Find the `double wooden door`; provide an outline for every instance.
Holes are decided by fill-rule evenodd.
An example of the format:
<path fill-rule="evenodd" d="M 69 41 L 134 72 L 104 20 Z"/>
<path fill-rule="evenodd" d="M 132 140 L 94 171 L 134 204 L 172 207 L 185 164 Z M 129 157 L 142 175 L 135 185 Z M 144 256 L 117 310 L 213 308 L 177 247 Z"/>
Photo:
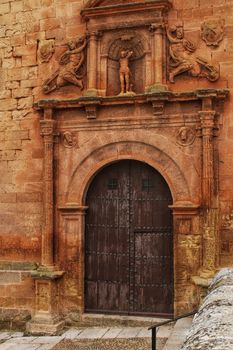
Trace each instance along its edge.
<path fill-rule="evenodd" d="M 86 220 L 85 245 L 85 308 L 87 312 L 158 315 L 171 315 L 173 311 L 173 245 L 171 212 L 168 206 L 172 203 L 171 194 L 167 184 L 161 175 L 151 167 L 141 162 L 129 160 L 123 160 L 108 166 L 96 175 L 89 188 L 87 195 L 87 202 L 88 210 Z"/>

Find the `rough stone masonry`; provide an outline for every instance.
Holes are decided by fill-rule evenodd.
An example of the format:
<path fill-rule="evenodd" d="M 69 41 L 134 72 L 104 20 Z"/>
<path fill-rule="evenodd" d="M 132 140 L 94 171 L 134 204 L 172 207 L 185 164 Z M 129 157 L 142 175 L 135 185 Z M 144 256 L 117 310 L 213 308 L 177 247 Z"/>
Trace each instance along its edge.
<path fill-rule="evenodd" d="M 220 350 L 218 349 L 231 350 L 233 347 L 233 336 L 232 332 L 233 322 L 233 269 L 222 269 L 215 277 L 209 288 L 208 294 L 198 312 L 195 316 L 190 330 L 181 350 Z"/>

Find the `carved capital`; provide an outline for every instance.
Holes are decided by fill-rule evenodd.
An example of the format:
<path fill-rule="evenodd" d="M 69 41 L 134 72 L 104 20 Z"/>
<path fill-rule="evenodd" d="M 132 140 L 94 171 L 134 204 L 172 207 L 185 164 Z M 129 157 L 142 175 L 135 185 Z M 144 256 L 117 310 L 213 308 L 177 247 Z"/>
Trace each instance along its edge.
<path fill-rule="evenodd" d="M 149 28 L 149 31 L 152 33 L 156 33 L 161 34 L 163 32 L 164 26 L 162 23 L 152 23 Z"/>
<path fill-rule="evenodd" d="M 55 125 L 55 121 L 53 120 L 41 120 L 40 123 L 41 130 L 40 133 L 43 137 L 49 136 L 53 137 L 54 135 Z"/>
<path fill-rule="evenodd" d="M 202 111 L 198 113 L 200 114 L 199 115 L 201 124 L 202 133 L 204 136 L 204 133 L 208 132 L 212 135 L 214 131 L 215 127 L 215 118 L 216 112 L 214 111 Z"/>

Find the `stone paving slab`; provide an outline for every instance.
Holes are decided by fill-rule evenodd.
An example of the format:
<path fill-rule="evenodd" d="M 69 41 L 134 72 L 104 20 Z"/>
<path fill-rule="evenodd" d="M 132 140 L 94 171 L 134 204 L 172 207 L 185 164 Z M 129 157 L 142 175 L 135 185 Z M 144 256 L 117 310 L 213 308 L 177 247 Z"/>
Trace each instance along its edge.
<path fill-rule="evenodd" d="M 105 335 L 104 334 L 110 329 L 108 328 L 91 327 L 82 331 L 76 338 L 77 339 L 96 339 L 101 338 Z"/>
<path fill-rule="evenodd" d="M 33 342 L 34 340 L 38 338 L 39 337 L 26 336 L 24 337 L 17 337 L 19 338 L 11 337 L 8 341 L 7 339 L 7 343 L 15 343 L 19 344 L 23 343 L 25 344 Z"/>
<path fill-rule="evenodd" d="M 64 339 L 51 350 L 118 350 L 116 349 L 123 350 L 151 350 L 151 343 L 150 339 L 146 338 L 128 339 L 119 339 L 117 338 L 113 339 L 103 339 L 82 340 L 74 340 Z M 166 339 L 159 338 L 157 344 L 157 350 L 162 350 L 165 343 Z"/>
<path fill-rule="evenodd" d="M 118 338 L 124 339 L 125 338 L 134 338 L 138 335 L 142 328 L 136 327 L 126 327 L 125 329 L 124 327 L 117 337 Z"/>
<path fill-rule="evenodd" d="M 106 332 L 102 338 L 103 339 L 112 339 L 117 338 L 120 333 L 122 330 L 122 328 L 117 328 L 117 327 L 115 328 L 111 328 Z"/>
<path fill-rule="evenodd" d="M 0 332 L 0 350 L 48 350 L 57 349 L 56 346 L 60 346 L 60 344 L 67 344 L 71 346 L 64 350 L 72 349 L 76 349 L 85 350 L 81 347 L 82 341 L 87 341 L 86 345 L 92 345 L 87 350 L 99 350 L 94 346 L 102 341 L 104 346 L 105 344 L 107 350 L 111 350 L 113 348 L 108 344 L 116 344 L 116 341 L 124 342 L 124 349 L 134 349 L 133 344 L 140 345 L 140 341 L 147 345 L 144 350 L 151 349 L 147 346 L 151 341 L 151 331 L 146 327 L 88 327 L 86 328 L 72 328 L 63 333 L 61 336 L 23 336 L 23 332 Z M 165 340 L 170 334 L 171 329 L 168 327 L 161 328 L 157 335 L 158 340 L 161 344 L 166 342 Z M 176 329 L 176 333 L 179 333 L 182 327 Z M 138 347 L 136 350 L 140 350 Z M 62 350 L 65 349 L 61 347 Z"/>
<path fill-rule="evenodd" d="M 40 336 L 30 342 L 33 344 L 35 343 L 44 344 L 57 343 L 62 340 L 62 337 L 60 336 Z"/>
<path fill-rule="evenodd" d="M 181 319 L 177 321 L 172 331 L 170 336 L 167 341 L 163 350 L 179 350 L 186 337 L 192 323 L 192 319 L 190 316 L 189 318 Z"/>
<path fill-rule="evenodd" d="M 52 350 L 55 345 L 56 344 L 45 344 L 41 345 L 38 349 L 39 350 Z"/>
<path fill-rule="evenodd" d="M 81 332 L 83 332 L 84 329 L 74 329 L 72 328 L 70 329 L 63 334 L 63 338 L 71 339 L 75 339 Z"/>

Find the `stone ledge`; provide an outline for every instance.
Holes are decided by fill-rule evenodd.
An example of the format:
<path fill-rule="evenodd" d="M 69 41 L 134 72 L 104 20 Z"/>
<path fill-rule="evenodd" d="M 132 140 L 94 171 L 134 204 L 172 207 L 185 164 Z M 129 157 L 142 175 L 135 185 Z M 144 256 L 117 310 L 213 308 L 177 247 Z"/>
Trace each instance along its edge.
<path fill-rule="evenodd" d="M 37 263 L 29 262 L 5 261 L 0 261 L 0 270 L 6 271 L 28 271 L 35 270 L 38 268 L 38 264 Z"/>
<path fill-rule="evenodd" d="M 55 269 L 51 269 L 46 267 L 41 266 L 36 270 L 31 272 L 31 277 L 35 279 L 40 279 L 55 280 L 61 278 L 64 274 L 65 273 L 64 271 L 60 271 Z"/>
<path fill-rule="evenodd" d="M 37 101 L 34 105 L 35 109 L 39 110 L 47 108 L 53 109 L 54 108 L 58 109 L 69 108 L 81 108 L 90 105 L 107 106 L 114 105 L 137 104 L 149 103 L 155 101 L 166 101 L 170 102 L 177 101 L 193 101 L 202 99 L 208 97 L 222 100 L 226 98 L 229 94 L 229 89 L 196 89 L 198 90 L 187 91 L 181 92 L 161 90 L 152 93 L 148 93 L 136 94 L 132 96 L 125 95 L 117 96 L 108 96 L 104 97 L 98 96 L 81 96 L 77 98 L 67 99 L 45 99 Z"/>

